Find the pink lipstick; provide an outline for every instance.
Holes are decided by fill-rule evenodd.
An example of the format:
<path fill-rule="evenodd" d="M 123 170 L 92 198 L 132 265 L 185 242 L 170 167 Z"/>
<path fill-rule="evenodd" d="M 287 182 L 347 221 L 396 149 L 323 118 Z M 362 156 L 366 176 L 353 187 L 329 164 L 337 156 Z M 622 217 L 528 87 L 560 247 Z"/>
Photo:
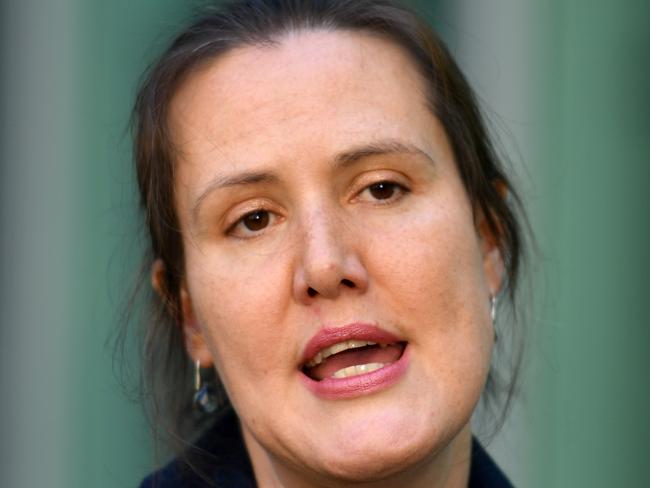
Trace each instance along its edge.
<path fill-rule="evenodd" d="M 308 389 L 321 398 L 330 399 L 340 399 L 351 398 L 373 393 L 390 387 L 402 378 L 408 368 L 409 356 L 407 343 L 398 337 L 374 325 L 359 323 L 355 323 L 340 327 L 326 328 L 319 331 L 309 342 L 305 348 L 301 366 L 301 378 Z"/>

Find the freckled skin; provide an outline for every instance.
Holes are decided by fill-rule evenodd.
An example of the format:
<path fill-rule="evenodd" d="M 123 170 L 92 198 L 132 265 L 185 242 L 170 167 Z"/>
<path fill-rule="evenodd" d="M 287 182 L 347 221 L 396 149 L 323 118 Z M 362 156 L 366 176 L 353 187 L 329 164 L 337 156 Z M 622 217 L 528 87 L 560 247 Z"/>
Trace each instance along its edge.
<path fill-rule="evenodd" d="M 487 300 L 500 286 L 500 260 L 478 229 L 444 130 L 426 106 L 424 85 L 409 58 L 397 46 L 376 37 L 355 33 L 317 31 L 288 34 L 278 46 L 238 48 L 189 76 L 173 99 L 170 125 L 181 155 L 177 164 L 176 201 L 186 255 L 183 296 L 186 342 L 191 357 L 215 366 L 240 417 L 258 481 L 264 486 L 343 486 L 350 481 L 377 481 L 377 486 L 462 486 L 466 482 L 469 454 L 469 419 L 483 388 L 489 365 L 493 334 Z M 408 342 L 412 360 L 404 377 L 389 389 L 352 399 L 322 400 L 306 389 L 298 377 L 301 354 L 307 342 L 323 326 L 340 326 L 354 322 L 374 323 Z M 342 151 L 379 140 L 400 140 L 423 152 L 375 155 L 334 171 L 334 157 Z M 196 200 L 215 177 L 260 170 L 273 172 L 276 180 L 210 191 L 192 217 Z M 237 219 L 260 207 L 271 213 L 270 224 L 253 237 Z M 386 202 L 374 199 L 366 186 L 387 179 L 408 189 Z M 344 278 L 356 286 L 340 284 Z"/>

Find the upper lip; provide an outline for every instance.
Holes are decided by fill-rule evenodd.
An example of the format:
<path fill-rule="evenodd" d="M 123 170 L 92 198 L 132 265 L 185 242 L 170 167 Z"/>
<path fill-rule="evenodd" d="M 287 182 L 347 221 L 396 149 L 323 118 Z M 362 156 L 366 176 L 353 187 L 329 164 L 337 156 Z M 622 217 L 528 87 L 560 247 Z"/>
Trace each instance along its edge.
<path fill-rule="evenodd" d="M 301 365 L 303 365 L 314 357 L 317 353 L 323 349 L 344 341 L 355 340 L 363 340 L 377 343 L 378 344 L 390 344 L 404 341 L 392 333 L 386 331 L 375 325 L 364 323 L 352 323 L 339 327 L 329 327 L 319 330 L 308 342 L 303 352 Z"/>

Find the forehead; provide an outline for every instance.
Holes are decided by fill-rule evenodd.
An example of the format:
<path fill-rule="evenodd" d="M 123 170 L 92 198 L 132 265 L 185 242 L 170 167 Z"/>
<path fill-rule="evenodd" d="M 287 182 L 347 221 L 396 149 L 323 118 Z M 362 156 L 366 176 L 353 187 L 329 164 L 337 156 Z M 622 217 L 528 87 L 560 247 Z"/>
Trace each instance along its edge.
<path fill-rule="evenodd" d="M 182 85 L 172 100 L 169 124 L 183 165 L 217 160 L 242 163 L 242 153 L 246 152 L 246 160 L 300 160 L 308 149 L 311 155 L 326 154 L 368 139 L 385 138 L 409 139 L 427 148 L 434 122 L 428 108 L 424 82 L 408 54 L 396 44 L 371 34 L 343 31 L 300 31 L 286 34 L 272 45 L 242 47 L 230 51 L 192 73 Z"/>

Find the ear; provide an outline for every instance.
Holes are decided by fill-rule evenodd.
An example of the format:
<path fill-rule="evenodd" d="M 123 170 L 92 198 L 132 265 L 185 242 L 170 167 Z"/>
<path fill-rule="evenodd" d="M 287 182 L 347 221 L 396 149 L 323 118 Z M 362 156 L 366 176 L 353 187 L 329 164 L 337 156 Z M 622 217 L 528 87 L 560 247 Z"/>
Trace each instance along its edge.
<path fill-rule="evenodd" d="M 165 290 L 165 268 L 162 259 L 156 259 L 153 264 L 151 270 L 151 283 L 154 290 L 158 295 L 166 304 L 167 298 Z"/>
<path fill-rule="evenodd" d="M 194 362 L 199 361 L 202 367 L 208 367 L 213 365 L 213 358 L 206 339 L 206 334 L 196 318 L 191 297 L 183 280 L 180 291 L 180 297 L 182 312 L 182 325 L 185 341 L 186 350 Z"/>
<path fill-rule="evenodd" d="M 204 333 L 200 326 L 195 314 L 191 298 L 186 285 L 185 280 L 182 280 L 179 292 L 180 296 L 181 318 L 181 327 L 182 327 L 186 350 L 193 361 L 200 361 L 201 367 L 207 367 L 212 366 L 213 362 L 212 356 L 207 345 Z M 152 264 L 151 279 L 153 288 L 165 303 L 169 302 L 165 277 L 165 267 L 162 259 L 158 259 Z"/>
<path fill-rule="evenodd" d="M 489 289 L 490 295 L 496 297 L 499 293 L 501 289 L 505 272 L 505 268 L 499 247 L 494 238 L 482 238 L 483 267 L 486 280 Z M 479 232 L 483 235 L 488 234 L 493 235 L 486 221 L 484 220 L 480 225 Z"/>
<path fill-rule="evenodd" d="M 499 241 L 499 236 L 490 226 L 484 214 L 480 210 L 477 228 L 480 237 L 483 266 L 486 280 L 491 296 L 497 296 L 500 292 L 505 274 L 505 264 L 500 250 Z M 504 199 L 507 197 L 507 189 L 506 185 L 499 181 L 494 184 L 499 195 Z M 495 221 L 497 228 L 501 225 L 495 215 Z"/>

